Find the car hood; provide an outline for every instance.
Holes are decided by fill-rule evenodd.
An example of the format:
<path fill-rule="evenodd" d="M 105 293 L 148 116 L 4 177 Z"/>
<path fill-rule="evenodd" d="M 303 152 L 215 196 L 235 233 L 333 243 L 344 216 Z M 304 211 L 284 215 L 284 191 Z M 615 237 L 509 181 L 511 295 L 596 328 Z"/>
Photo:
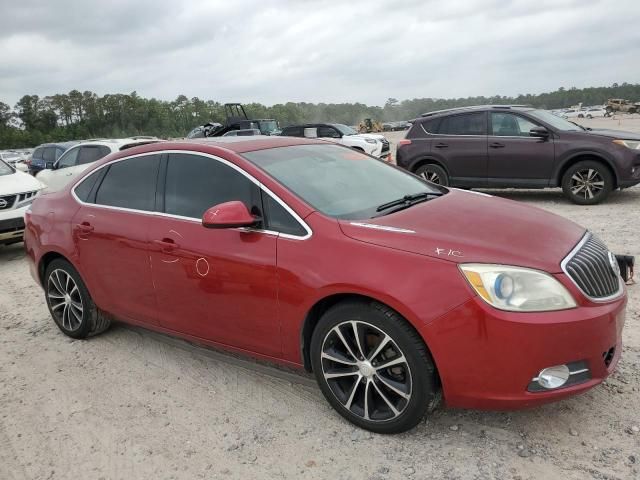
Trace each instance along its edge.
<path fill-rule="evenodd" d="M 39 190 L 43 189 L 43 184 L 31 175 L 17 170 L 15 173 L 7 175 L 0 175 L 0 196 L 10 195 L 20 193 Z"/>
<path fill-rule="evenodd" d="M 345 235 L 359 241 L 458 263 L 489 263 L 529 267 L 552 273 L 561 273 L 560 263 L 585 234 L 585 229 L 570 221 L 545 211 L 516 202 L 480 193 L 451 189 L 448 194 L 383 217 L 360 221 L 340 220 L 340 227 Z"/>
<path fill-rule="evenodd" d="M 621 139 L 634 140 L 640 140 L 640 134 L 629 132 L 617 130 L 605 129 L 592 129 L 582 133 L 589 135 L 596 135 L 604 137 Z"/>
<path fill-rule="evenodd" d="M 361 133 L 363 134 L 359 134 L 349 135 L 349 137 L 354 138 L 373 138 L 371 139 L 381 140 L 385 138 L 383 135 L 379 134 L 365 133 Z"/>

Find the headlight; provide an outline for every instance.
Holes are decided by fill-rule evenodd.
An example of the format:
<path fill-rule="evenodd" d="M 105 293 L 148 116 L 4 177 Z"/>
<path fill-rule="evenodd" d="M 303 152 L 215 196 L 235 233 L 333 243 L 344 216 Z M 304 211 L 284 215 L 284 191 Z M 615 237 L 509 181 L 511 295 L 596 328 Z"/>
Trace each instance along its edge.
<path fill-rule="evenodd" d="M 494 307 L 503 310 L 525 312 L 548 311 L 567 309 L 576 307 L 575 300 L 563 285 L 549 274 L 539 271 L 526 268 L 484 264 L 461 264 L 460 269 L 470 284 L 482 299 Z"/>
<path fill-rule="evenodd" d="M 365 141 L 368 143 L 372 144 L 376 144 L 378 140 L 370 138 L 365 138 Z"/>
<path fill-rule="evenodd" d="M 617 139 L 612 142 L 625 147 L 626 147 L 633 150 L 640 150 L 640 141 L 633 140 L 629 140 Z"/>

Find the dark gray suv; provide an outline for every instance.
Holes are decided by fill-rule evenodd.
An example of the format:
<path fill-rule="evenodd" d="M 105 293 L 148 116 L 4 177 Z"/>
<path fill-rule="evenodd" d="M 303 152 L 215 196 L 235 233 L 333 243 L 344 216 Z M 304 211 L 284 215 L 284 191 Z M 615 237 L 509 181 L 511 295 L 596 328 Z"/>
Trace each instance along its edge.
<path fill-rule="evenodd" d="M 594 204 L 604 200 L 612 190 L 626 188 L 640 183 L 640 135 L 621 131 L 588 129 L 561 118 L 547 111 L 523 106 L 493 106 L 468 107 L 427 113 L 416 119 L 404 139 L 399 142 L 396 159 L 398 165 L 435 183 L 468 188 L 477 187 L 503 187 L 532 188 L 561 187 L 568 198 L 577 204 Z"/>

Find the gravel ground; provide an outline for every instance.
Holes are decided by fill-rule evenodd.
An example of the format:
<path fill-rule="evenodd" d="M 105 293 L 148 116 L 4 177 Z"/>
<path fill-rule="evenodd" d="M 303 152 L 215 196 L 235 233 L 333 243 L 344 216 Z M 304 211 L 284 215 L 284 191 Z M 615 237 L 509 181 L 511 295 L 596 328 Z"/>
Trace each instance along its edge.
<path fill-rule="evenodd" d="M 375 435 L 352 427 L 330 408 L 309 376 L 301 375 L 201 348 L 141 329 L 117 325 L 101 336 L 77 342 L 62 335 L 49 317 L 42 293 L 29 276 L 21 244 L 0 249 L 0 479 L 211 479 L 215 478 L 464 479 L 640 479 L 640 285 L 630 286 L 623 355 L 617 370 L 606 383 L 576 398 L 531 410 L 503 413 L 438 409 L 413 431 L 397 436 Z M 615 252 L 640 255 L 640 187 L 614 193 L 606 204 L 584 208 L 566 203 L 559 190 L 535 191 L 496 191 L 492 193 L 540 207 L 573 220 L 595 231 Z"/>

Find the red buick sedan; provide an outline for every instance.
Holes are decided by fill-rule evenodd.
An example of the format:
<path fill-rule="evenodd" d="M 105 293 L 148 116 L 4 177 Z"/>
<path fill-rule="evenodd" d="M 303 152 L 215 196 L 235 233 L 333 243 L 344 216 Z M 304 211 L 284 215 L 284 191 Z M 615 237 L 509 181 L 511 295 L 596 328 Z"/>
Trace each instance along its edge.
<path fill-rule="evenodd" d="M 348 148 L 320 141 L 281 137 L 239 138 L 151 144 L 107 156 L 64 190 L 37 198 L 26 216 L 25 244 L 34 278 L 42 286 L 52 318 L 64 334 L 78 339 L 104 331 L 114 319 L 312 371 L 328 401 L 343 417 L 366 429 L 387 434 L 414 427 L 442 395 L 447 406 L 504 409 L 533 406 L 582 392 L 602 382 L 614 368 L 620 355 L 626 293 L 613 256 L 596 236 L 570 221 L 528 206 L 484 194 L 441 187 Z"/>

